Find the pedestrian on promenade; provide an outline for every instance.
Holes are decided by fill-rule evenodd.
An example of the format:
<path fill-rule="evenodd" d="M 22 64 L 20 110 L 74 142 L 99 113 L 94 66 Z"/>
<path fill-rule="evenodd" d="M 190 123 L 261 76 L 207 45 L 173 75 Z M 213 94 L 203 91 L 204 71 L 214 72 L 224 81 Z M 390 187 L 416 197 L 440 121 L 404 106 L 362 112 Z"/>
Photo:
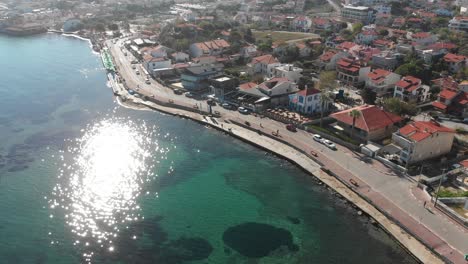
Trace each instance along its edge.
<path fill-rule="evenodd" d="M 277 135 L 279 134 L 279 129 L 276 131 Z"/>
<path fill-rule="evenodd" d="M 424 208 L 426 208 L 426 205 L 427 201 L 424 201 Z"/>
<path fill-rule="evenodd" d="M 222 129 L 223 128 L 223 124 L 221 124 Z"/>
<path fill-rule="evenodd" d="M 260 122 L 260 127 L 263 128 L 263 126 Z"/>

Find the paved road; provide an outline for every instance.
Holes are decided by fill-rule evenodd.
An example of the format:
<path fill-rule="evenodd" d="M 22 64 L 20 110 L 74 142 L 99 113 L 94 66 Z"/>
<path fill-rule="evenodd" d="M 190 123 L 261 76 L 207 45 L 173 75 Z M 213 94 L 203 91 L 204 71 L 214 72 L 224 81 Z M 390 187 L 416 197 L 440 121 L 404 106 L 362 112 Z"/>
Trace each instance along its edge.
<path fill-rule="evenodd" d="M 424 208 L 422 199 L 427 199 L 419 189 L 414 190 L 414 183 L 402 177 L 398 176 L 375 160 L 367 160 L 360 155 L 340 146 L 337 151 L 330 150 L 323 145 L 312 140 L 312 135 L 304 131 L 299 131 L 295 133 L 286 130 L 283 124 L 267 118 L 261 119 L 252 115 L 243 115 L 235 111 L 230 111 L 215 105 L 214 110 L 219 111 L 224 119 L 236 120 L 240 122 L 249 121 L 251 125 L 268 133 L 279 130 L 281 138 L 309 153 L 312 149 L 319 154 L 319 160 L 328 168 L 345 180 L 352 178 L 361 183 L 357 191 L 371 199 L 376 204 L 390 214 L 433 247 L 436 251 L 450 259 L 455 263 L 467 263 L 462 260 L 462 254 L 468 254 L 468 234 L 465 230 L 454 224 L 444 215 L 434 213 Z M 146 94 L 151 94 L 162 100 L 172 99 L 175 103 L 192 106 L 197 104 L 206 110 L 206 103 L 182 96 L 174 94 L 171 89 L 165 87 L 153 81 L 151 85 L 144 84 L 144 76 L 137 76 L 129 63 L 125 62 L 133 59 L 125 57 L 118 47 L 118 45 L 111 45 L 111 50 L 116 60 L 117 65 L 128 86 L 134 89 L 139 85 L 141 90 Z"/>

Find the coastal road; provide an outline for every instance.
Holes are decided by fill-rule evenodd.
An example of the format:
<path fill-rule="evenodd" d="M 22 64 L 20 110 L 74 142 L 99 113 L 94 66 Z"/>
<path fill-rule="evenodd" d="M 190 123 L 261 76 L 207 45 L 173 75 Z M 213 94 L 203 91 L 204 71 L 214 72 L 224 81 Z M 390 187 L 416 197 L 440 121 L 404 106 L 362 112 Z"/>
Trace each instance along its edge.
<path fill-rule="evenodd" d="M 380 163 L 374 160 L 362 157 L 359 153 L 355 153 L 339 145 L 337 151 L 332 151 L 323 145 L 312 140 L 312 135 L 304 131 L 299 131 L 295 133 L 287 131 L 284 124 L 267 118 L 259 118 L 252 115 L 242 115 L 236 111 L 230 111 L 215 105 L 214 109 L 222 114 L 220 121 L 229 119 L 241 122 L 249 121 L 254 127 L 268 133 L 279 130 L 283 139 L 307 152 L 311 150 L 319 153 L 319 160 L 329 169 L 337 174 L 346 181 L 353 178 L 360 182 L 360 187 L 355 190 L 369 198 L 376 204 L 404 225 L 419 237 L 423 239 L 438 252 L 450 259 L 455 263 L 465 263 L 461 258 L 462 254 L 468 253 L 468 233 L 443 215 L 432 212 L 423 207 L 421 197 L 425 197 L 422 193 L 417 193 L 418 198 L 415 197 L 414 192 L 422 192 L 418 189 L 414 190 L 414 183 L 403 177 L 399 177 Z M 144 76 L 135 74 L 129 63 L 130 59 L 125 57 L 118 46 L 119 42 L 115 45 L 110 45 L 111 52 L 122 76 L 126 79 L 127 86 L 133 89 L 140 86 L 144 93 L 156 97 L 161 100 L 172 100 L 176 103 L 188 106 L 199 105 L 205 110 L 207 106 L 206 102 L 198 101 L 187 97 L 173 94 L 172 90 L 153 81 L 151 85 L 144 84 Z"/>

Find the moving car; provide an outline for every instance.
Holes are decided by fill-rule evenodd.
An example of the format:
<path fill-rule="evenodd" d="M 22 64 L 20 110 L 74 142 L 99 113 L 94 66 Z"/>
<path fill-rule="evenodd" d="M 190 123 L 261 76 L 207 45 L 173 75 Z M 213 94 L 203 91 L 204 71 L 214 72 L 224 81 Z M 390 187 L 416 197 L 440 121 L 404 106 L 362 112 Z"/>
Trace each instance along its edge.
<path fill-rule="evenodd" d="M 189 98 L 193 98 L 195 96 L 190 92 L 186 92 L 184 95 Z"/>
<path fill-rule="evenodd" d="M 297 132 L 297 130 L 295 126 L 291 124 L 287 124 L 289 125 L 286 125 L 286 129 L 292 132 Z"/>
<path fill-rule="evenodd" d="M 314 134 L 313 137 L 314 140 L 320 143 L 322 143 L 323 138 L 319 135 L 318 134 Z"/>
<path fill-rule="evenodd" d="M 323 144 L 329 148 L 333 150 L 336 150 L 336 145 L 334 143 L 329 140 L 326 140 L 326 139 L 322 141 Z"/>
<path fill-rule="evenodd" d="M 250 112 L 251 111 L 244 107 L 239 107 L 238 110 L 241 114 L 249 114 Z"/>

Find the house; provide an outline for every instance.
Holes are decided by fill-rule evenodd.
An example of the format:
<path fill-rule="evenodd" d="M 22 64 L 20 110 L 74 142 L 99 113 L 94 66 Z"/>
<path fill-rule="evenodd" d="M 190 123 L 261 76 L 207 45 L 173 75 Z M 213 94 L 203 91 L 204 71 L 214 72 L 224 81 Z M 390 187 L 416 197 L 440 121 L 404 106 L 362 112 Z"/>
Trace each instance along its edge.
<path fill-rule="evenodd" d="M 372 42 L 373 46 L 381 50 L 386 50 L 392 47 L 395 44 L 392 41 L 383 39 L 377 39 Z"/>
<path fill-rule="evenodd" d="M 154 57 L 149 54 L 147 54 L 143 56 L 143 60 L 142 65 L 150 75 L 154 76 L 154 72 L 157 70 L 165 69 L 170 68 L 172 63 L 170 59 L 163 57 Z"/>
<path fill-rule="evenodd" d="M 396 83 L 400 80 L 401 76 L 392 72 L 382 69 L 375 69 L 367 74 L 367 78 L 366 80 L 365 87 L 370 89 L 376 93 L 378 97 L 386 96 L 393 93 L 394 87 Z"/>
<path fill-rule="evenodd" d="M 449 26 L 448 24 L 449 29 L 457 31 L 463 31 L 467 32 L 468 30 L 468 17 L 466 16 L 459 16 L 452 18 L 449 22 Z"/>
<path fill-rule="evenodd" d="M 402 100 L 406 102 L 410 102 L 419 103 L 427 101 L 429 99 L 429 95 L 430 87 L 426 85 L 423 85 L 421 79 L 411 76 L 406 76 L 396 83 L 393 96 Z"/>
<path fill-rule="evenodd" d="M 252 75 L 257 74 L 261 74 L 265 76 L 272 77 L 273 75 L 274 68 L 279 66 L 281 65 L 277 59 L 272 55 L 268 54 L 269 55 L 265 55 L 253 58 L 251 62 L 247 65 L 248 69 L 248 72 Z"/>
<path fill-rule="evenodd" d="M 172 53 L 171 56 L 174 61 L 175 62 L 177 63 L 186 62 L 190 60 L 190 58 L 188 54 L 183 52 L 174 52 L 176 53 Z"/>
<path fill-rule="evenodd" d="M 443 60 L 447 65 L 451 73 L 456 73 L 462 69 L 463 68 L 467 66 L 467 59 L 465 56 L 461 55 L 454 54 L 452 53 L 447 53 L 443 58 Z"/>
<path fill-rule="evenodd" d="M 403 119 L 401 117 L 385 111 L 382 109 L 374 105 L 363 105 L 332 114 L 329 116 L 338 121 L 336 127 L 344 133 L 351 136 L 353 124 L 353 118 L 350 114 L 353 110 L 357 110 L 361 114 L 355 119 L 354 126 L 353 138 L 363 142 L 380 140 L 390 136 L 397 129 L 395 125 Z"/>
<path fill-rule="evenodd" d="M 463 117 L 468 117 L 468 93 L 464 91 L 458 87 L 454 88 L 446 88 L 441 91 L 438 96 L 437 100 L 432 103 L 433 107 L 438 110 L 445 113 L 450 113 L 462 116 Z"/>
<path fill-rule="evenodd" d="M 211 56 L 216 56 L 220 55 L 225 52 L 230 48 L 230 45 L 226 40 L 222 39 L 217 39 L 219 40 L 206 41 L 208 42 L 193 43 L 190 47 L 190 52 L 192 57 Z"/>
<path fill-rule="evenodd" d="M 209 84 L 208 79 L 216 77 L 221 75 L 223 67 L 223 64 L 214 64 L 210 65 L 200 65 L 188 67 L 182 70 L 181 79 L 182 86 L 186 89 L 190 91 L 200 91 L 208 89 Z"/>
<path fill-rule="evenodd" d="M 321 93 L 319 89 L 313 88 L 307 88 L 306 88 L 296 93 L 289 96 L 289 108 L 292 110 L 300 113 L 309 115 L 321 112 L 322 110 Z M 327 111 L 328 109 L 328 104 L 324 104 L 324 110 Z"/>
<path fill-rule="evenodd" d="M 413 28 L 419 28 L 421 27 L 423 23 L 423 19 L 414 17 L 410 17 L 412 18 L 408 18 L 406 22 L 407 26 Z"/>
<path fill-rule="evenodd" d="M 435 36 L 428 32 L 420 32 L 416 33 L 413 33 L 411 36 L 412 42 L 413 40 L 414 45 L 423 46 L 434 44 L 437 40 L 436 36 Z"/>
<path fill-rule="evenodd" d="M 376 16 L 375 23 L 377 26 L 389 26 L 392 22 L 392 18 L 391 14 L 382 13 L 378 13 Z"/>
<path fill-rule="evenodd" d="M 367 75 L 370 71 L 370 67 L 361 64 L 358 60 L 350 58 L 341 58 L 337 63 L 336 69 L 338 74 L 337 73 L 337 78 L 341 81 L 349 85 L 357 86 L 365 82 Z"/>
<path fill-rule="evenodd" d="M 281 78 L 285 78 L 292 82 L 297 83 L 302 76 L 302 73 L 303 69 L 298 67 L 296 67 L 292 64 L 284 64 L 274 68 L 273 76 Z"/>
<path fill-rule="evenodd" d="M 394 70 L 403 60 L 404 55 L 393 51 L 383 51 L 382 53 L 376 54 L 373 55 L 371 61 L 372 61 L 372 65 L 379 68 L 390 70 Z"/>
<path fill-rule="evenodd" d="M 287 106 L 289 103 L 289 95 L 298 92 L 297 86 L 295 83 L 291 82 L 285 78 L 273 78 L 260 84 L 250 83 L 241 84 L 238 91 L 239 95 L 238 98 L 241 98 L 240 103 L 244 105 L 248 102 L 251 102 L 257 112 L 258 111 L 270 107 L 283 106 Z"/>
<path fill-rule="evenodd" d="M 378 33 L 374 30 L 367 30 L 360 32 L 356 37 L 356 42 L 360 44 L 370 45 L 372 42 L 378 38 Z"/>
<path fill-rule="evenodd" d="M 311 50 L 311 48 L 307 46 L 307 45 L 302 42 L 295 42 L 294 44 L 297 49 L 298 49 L 299 53 L 299 57 L 306 57 L 310 56 Z"/>
<path fill-rule="evenodd" d="M 241 48 L 240 53 L 243 58 L 250 58 L 255 57 L 261 55 L 261 51 L 257 50 L 257 48 L 254 44 L 250 44 Z"/>
<path fill-rule="evenodd" d="M 404 164 L 411 164 L 433 158 L 446 154 L 451 150 L 453 143 L 455 131 L 449 128 L 445 127 L 434 121 L 415 121 L 401 128 L 392 135 L 393 144 L 399 147 L 401 150 L 399 154 L 400 161 Z"/>
<path fill-rule="evenodd" d="M 336 68 L 336 64 L 338 60 L 346 56 L 345 52 L 341 52 L 334 50 L 329 50 L 322 54 L 317 61 L 317 65 L 320 69 L 327 70 L 333 70 Z"/>
<path fill-rule="evenodd" d="M 405 18 L 401 17 L 396 17 L 393 21 L 392 25 L 391 26 L 391 27 L 396 28 L 400 28 L 404 26 L 406 22 Z"/>
<path fill-rule="evenodd" d="M 312 20 L 309 18 L 305 16 L 298 16 L 292 20 L 291 23 L 291 28 L 296 31 L 308 32 L 310 29 L 312 24 Z"/>
<path fill-rule="evenodd" d="M 318 17 L 312 19 L 312 27 L 316 30 L 329 30 L 332 28 L 332 24 L 331 24 L 330 20 Z"/>
<path fill-rule="evenodd" d="M 439 16 L 449 17 L 453 16 L 453 12 L 447 9 L 443 8 L 438 8 L 440 9 L 435 10 L 435 13 Z"/>

